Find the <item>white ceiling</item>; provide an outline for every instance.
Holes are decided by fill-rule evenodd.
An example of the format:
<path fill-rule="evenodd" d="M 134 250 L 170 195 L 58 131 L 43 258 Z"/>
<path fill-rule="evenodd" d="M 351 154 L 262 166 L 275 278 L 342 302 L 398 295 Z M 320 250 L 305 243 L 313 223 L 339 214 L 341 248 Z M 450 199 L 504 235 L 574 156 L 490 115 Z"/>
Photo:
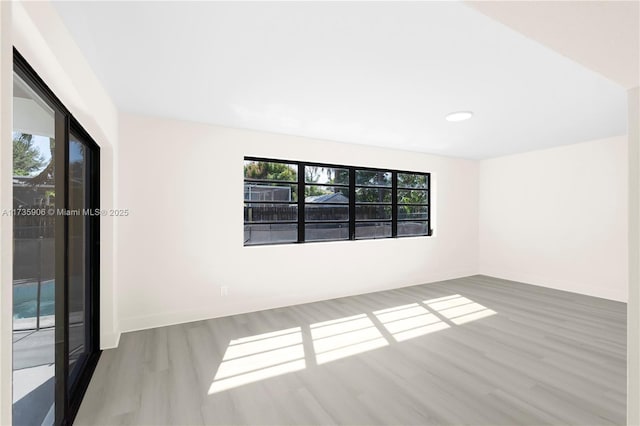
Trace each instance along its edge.
<path fill-rule="evenodd" d="M 623 87 L 507 27 L 460 2 L 283 2 L 279 3 L 261 2 L 54 2 L 55 6 L 120 110 L 228 126 L 469 158 L 485 158 L 623 134 L 626 130 L 627 99 Z M 449 123 L 443 117 L 455 110 L 473 110 L 476 116 L 467 122 Z"/>
<path fill-rule="evenodd" d="M 639 0 L 625 1 L 575 1 L 468 1 L 468 5 L 524 34 L 529 37 L 596 71 L 627 88 L 632 88 L 640 85 L 640 4 Z"/>

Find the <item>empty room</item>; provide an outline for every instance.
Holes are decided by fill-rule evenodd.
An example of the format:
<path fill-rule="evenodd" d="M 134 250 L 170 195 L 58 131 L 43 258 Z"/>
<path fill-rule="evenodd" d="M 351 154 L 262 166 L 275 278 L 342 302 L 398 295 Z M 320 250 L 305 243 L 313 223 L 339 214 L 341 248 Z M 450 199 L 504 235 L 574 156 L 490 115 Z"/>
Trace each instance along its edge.
<path fill-rule="evenodd" d="M 634 1 L 32 1 L 0 1 L 0 425 L 640 425 L 640 1 Z"/>

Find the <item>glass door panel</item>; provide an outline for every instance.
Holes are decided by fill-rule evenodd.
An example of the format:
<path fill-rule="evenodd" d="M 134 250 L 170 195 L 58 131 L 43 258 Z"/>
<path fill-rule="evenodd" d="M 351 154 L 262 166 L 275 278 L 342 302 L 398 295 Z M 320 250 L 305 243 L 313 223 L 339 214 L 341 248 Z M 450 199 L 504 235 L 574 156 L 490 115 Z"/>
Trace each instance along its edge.
<path fill-rule="evenodd" d="M 69 373 L 68 388 L 73 385 L 83 365 L 84 356 L 88 350 L 86 321 L 87 317 L 86 294 L 86 289 L 89 283 L 86 264 L 87 258 L 87 250 L 88 224 L 89 216 L 85 214 L 89 207 L 87 164 L 87 149 L 78 136 L 70 134 L 69 157 L 68 204 L 71 213 L 68 218 L 68 264 L 69 284 L 68 289 L 69 343 Z"/>
<path fill-rule="evenodd" d="M 13 124 L 13 287 L 13 424 L 52 424 L 54 419 L 55 385 L 55 280 L 55 187 L 54 183 L 55 111 L 18 76 L 14 74 Z"/>

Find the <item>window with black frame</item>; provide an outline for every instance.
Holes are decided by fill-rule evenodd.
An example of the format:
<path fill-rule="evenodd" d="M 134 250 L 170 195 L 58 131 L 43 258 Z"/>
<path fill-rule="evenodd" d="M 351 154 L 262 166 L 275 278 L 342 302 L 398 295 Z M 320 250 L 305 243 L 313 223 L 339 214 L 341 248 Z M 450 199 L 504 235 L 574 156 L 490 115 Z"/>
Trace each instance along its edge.
<path fill-rule="evenodd" d="M 427 235 L 429 231 L 429 176 L 424 174 L 406 173 L 398 173 L 397 178 L 397 236 L 412 236 Z"/>
<path fill-rule="evenodd" d="M 392 171 L 357 169 L 355 173 L 355 239 L 387 238 L 392 236 Z"/>
<path fill-rule="evenodd" d="M 244 246 L 269 244 L 372 239 L 431 235 L 429 210 L 430 206 L 430 173 L 375 169 L 337 165 L 331 165 L 271 159 L 245 158 L 244 165 Z"/>
<path fill-rule="evenodd" d="M 304 172 L 305 176 L 304 183 L 304 205 L 305 241 L 349 240 L 349 170 L 345 168 L 326 167 L 310 165 L 304 165 Z"/>
<path fill-rule="evenodd" d="M 258 161 L 244 160 L 244 245 L 250 245 L 298 242 L 298 164 L 272 161 Z"/>

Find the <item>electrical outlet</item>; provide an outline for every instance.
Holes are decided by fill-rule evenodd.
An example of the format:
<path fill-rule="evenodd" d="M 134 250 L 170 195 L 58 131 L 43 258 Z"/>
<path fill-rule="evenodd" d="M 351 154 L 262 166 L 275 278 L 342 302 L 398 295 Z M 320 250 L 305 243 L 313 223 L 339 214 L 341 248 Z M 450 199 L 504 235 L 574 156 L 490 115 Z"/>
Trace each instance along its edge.
<path fill-rule="evenodd" d="M 229 291 L 229 290 L 228 286 L 225 285 L 220 287 L 220 292 L 221 296 L 227 296 Z"/>

